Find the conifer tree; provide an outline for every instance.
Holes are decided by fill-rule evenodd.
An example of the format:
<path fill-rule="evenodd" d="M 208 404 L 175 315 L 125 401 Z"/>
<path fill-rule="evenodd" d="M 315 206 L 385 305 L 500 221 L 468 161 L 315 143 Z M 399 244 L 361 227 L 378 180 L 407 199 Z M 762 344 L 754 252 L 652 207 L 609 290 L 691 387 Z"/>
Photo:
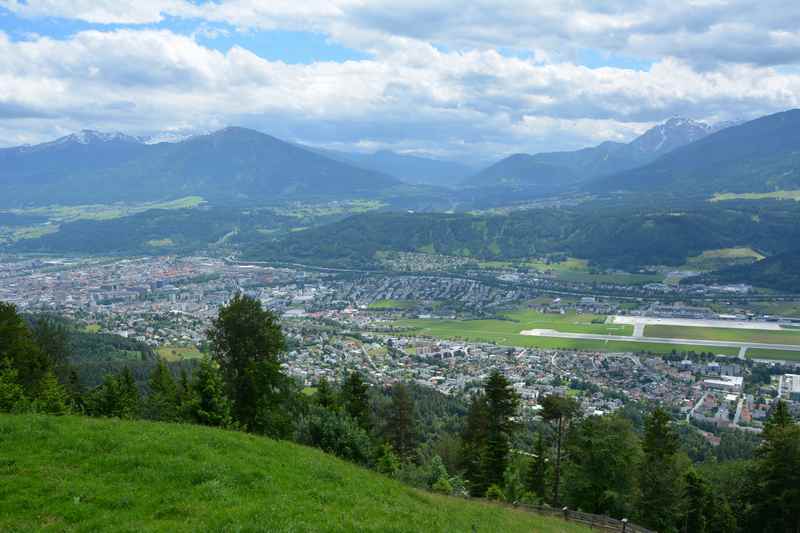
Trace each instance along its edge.
<path fill-rule="evenodd" d="M 464 476 L 468 483 L 468 488 L 470 495 L 479 497 L 484 495 L 489 486 L 485 474 L 485 469 L 483 468 L 488 428 L 488 417 L 485 398 L 482 392 L 472 396 L 462 437 L 462 463 L 464 470 Z"/>
<path fill-rule="evenodd" d="M 499 371 L 494 370 L 487 380 L 485 387 L 486 411 L 487 417 L 486 451 L 484 468 L 486 473 L 485 478 L 489 485 L 495 484 L 499 486 L 503 485 L 505 472 L 508 465 L 509 458 L 511 437 L 517 426 L 515 418 L 519 403 L 518 396 L 507 379 Z"/>
<path fill-rule="evenodd" d="M 341 392 L 342 403 L 346 413 L 364 429 L 368 432 L 372 425 L 371 421 L 369 400 L 368 393 L 368 386 L 364 381 L 360 373 L 356 371 L 354 371 L 347 375 L 342 385 Z"/>
<path fill-rule="evenodd" d="M 4 359 L 0 361 L 0 412 L 13 412 L 23 410 L 27 404 L 27 399 L 23 388 L 18 379 L 18 372 L 12 365 L 10 359 Z"/>
<path fill-rule="evenodd" d="M 752 531 L 796 532 L 800 530 L 800 426 L 794 421 L 785 403 L 780 399 L 768 420 L 763 433 L 763 441 L 756 453 L 756 460 L 751 476 L 751 494 L 749 499 L 752 507 L 749 517 L 748 529 Z"/>
<path fill-rule="evenodd" d="M 226 395 L 224 381 L 219 371 L 210 359 L 204 359 L 194 374 L 194 381 L 191 387 L 193 397 L 188 410 L 190 418 L 200 424 L 211 426 L 226 427 L 230 426 L 232 422 L 230 401 Z"/>
<path fill-rule="evenodd" d="M 544 398 L 541 403 L 542 408 L 541 415 L 544 420 L 550 423 L 554 426 L 555 434 L 555 446 L 556 450 L 555 457 L 553 491 L 553 501 L 555 505 L 560 505 L 561 489 L 561 467 L 564 441 L 571 421 L 578 413 L 578 405 L 574 399 L 551 395 Z"/>
<path fill-rule="evenodd" d="M 327 379 L 322 378 L 317 385 L 317 390 L 314 399 L 319 406 L 331 410 L 335 410 L 337 406 L 337 401 L 335 389 L 330 384 Z"/>
<path fill-rule="evenodd" d="M 164 360 L 159 358 L 157 363 L 150 376 L 149 383 L 149 394 L 145 403 L 146 416 L 152 420 L 175 421 L 179 420 L 179 395 L 178 388 L 170 371 Z"/>
<path fill-rule="evenodd" d="M 640 471 L 640 495 L 638 505 L 638 513 L 642 524 L 658 531 L 668 533 L 676 530 L 681 498 L 681 475 L 677 456 L 679 448 L 678 436 L 670 425 L 669 415 L 659 406 L 645 420 L 645 428 L 643 444 L 644 457 Z"/>
<path fill-rule="evenodd" d="M 27 396 L 34 396 L 37 388 L 45 374 L 52 366 L 48 357 L 36 343 L 33 335 L 29 327 L 18 313 L 15 306 L 11 304 L 0 302 L 0 361 L 7 361 L 6 365 L 16 371 L 16 380 L 22 387 Z"/>
<path fill-rule="evenodd" d="M 52 369 L 45 374 L 40 383 L 34 403 L 34 407 L 36 411 L 47 414 L 58 415 L 68 414 L 70 412 L 69 397 L 67 392 L 64 387 L 60 384 Z"/>
<path fill-rule="evenodd" d="M 534 456 L 531 461 L 525 478 L 526 484 L 526 489 L 533 494 L 542 499 L 546 499 L 548 469 L 547 454 L 542 433 L 540 432 L 537 437 L 533 452 Z"/>
<path fill-rule="evenodd" d="M 407 460 L 412 457 L 415 449 L 415 417 L 413 400 L 409 396 L 407 386 L 401 382 L 392 387 L 392 396 L 385 427 L 384 432 L 398 455 L 402 458 Z"/>

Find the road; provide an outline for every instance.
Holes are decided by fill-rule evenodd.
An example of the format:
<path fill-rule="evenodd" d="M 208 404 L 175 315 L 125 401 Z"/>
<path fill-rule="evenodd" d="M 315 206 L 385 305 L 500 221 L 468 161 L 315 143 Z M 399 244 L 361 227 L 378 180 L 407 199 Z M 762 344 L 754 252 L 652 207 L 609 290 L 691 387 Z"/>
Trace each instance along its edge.
<path fill-rule="evenodd" d="M 800 352 L 800 345 L 788 345 L 780 344 L 706 340 L 648 337 L 643 336 L 637 337 L 597 334 L 569 333 L 546 329 L 521 330 L 520 335 L 589 340 L 610 341 L 641 343 L 653 343 L 675 345 L 685 345 L 724 348 L 770 349 L 775 350 Z"/>

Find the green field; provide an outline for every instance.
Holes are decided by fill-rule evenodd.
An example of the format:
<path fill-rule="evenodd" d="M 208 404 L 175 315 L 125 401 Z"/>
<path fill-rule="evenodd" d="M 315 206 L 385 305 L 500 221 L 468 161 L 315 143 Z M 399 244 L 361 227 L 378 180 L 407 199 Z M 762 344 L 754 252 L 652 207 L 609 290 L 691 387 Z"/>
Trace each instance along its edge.
<path fill-rule="evenodd" d="M 265 531 L 276 532 L 329 531 L 417 531 L 582 532 L 589 528 L 496 505 L 423 492 L 315 450 L 291 443 L 235 432 L 190 425 L 33 415 L 0 415 L 0 531 Z"/>
<path fill-rule="evenodd" d="M 183 346 L 164 345 L 157 348 L 157 355 L 167 361 L 173 362 L 191 359 L 198 359 L 203 357 L 203 355 L 196 347 L 192 346 L 187 347 Z"/>
<path fill-rule="evenodd" d="M 739 247 L 704 251 L 701 255 L 688 258 L 686 263 L 681 268 L 685 270 L 695 270 L 705 271 L 716 270 L 730 266 L 746 264 L 750 264 L 759 260 L 764 259 L 764 256 L 751 248 L 747 247 Z"/>
<path fill-rule="evenodd" d="M 800 331 L 787 330 L 781 331 L 756 330 L 725 328 L 715 328 L 657 325 L 648 325 L 645 329 L 645 336 L 665 338 L 709 340 L 762 343 L 798 345 L 800 350 Z"/>
<path fill-rule="evenodd" d="M 368 309 L 377 310 L 403 310 L 413 308 L 416 304 L 416 302 L 412 300 L 402 300 L 384 299 L 382 300 L 376 300 L 368 305 Z"/>
<path fill-rule="evenodd" d="M 709 200 L 712 202 L 716 202 L 743 199 L 748 200 L 776 199 L 783 200 L 791 200 L 800 201 L 800 190 L 781 190 L 765 193 L 742 193 L 738 194 L 734 193 L 717 193 Z"/>
<path fill-rule="evenodd" d="M 664 274 L 644 274 L 621 272 L 612 272 L 594 271 L 589 266 L 588 261 L 575 258 L 568 258 L 562 261 L 554 262 L 547 262 L 543 260 L 509 261 L 479 261 L 479 267 L 490 269 L 509 269 L 513 267 L 520 267 L 533 269 L 555 279 L 567 282 L 630 285 L 640 285 L 664 281 Z"/>
<path fill-rule="evenodd" d="M 747 350 L 747 356 L 750 358 L 773 359 L 777 360 L 800 361 L 800 351 L 788 351 L 764 349 L 753 348 Z"/>
<path fill-rule="evenodd" d="M 633 332 L 632 326 L 591 322 L 603 321 L 606 317 L 598 315 L 569 313 L 564 315 L 554 314 L 545 314 L 530 310 L 523 310 L 504 314 L 505 320 L 496 319 L 484 320 L 456 320 L 416 319 L 395 321 L 395 325 L 408 328 L 407 333 L 411 335 L 429 336 L 436 338 L 474 342 L 485 342 L 508 346 L 554 349 L 618 352 L 649 351 L 656 353 L 670 353 L 674 350 L 680 352 L 688 351 L 703 352 L 712 351 L 717 354 L 735 355 L 739 352 L 737 348 L 714 348 L 692 345 L 676 345 L 645 342 L 635 342 L 608 340 L 568 339 L 563 338 L 519 335 L 520 331 L 534 329 L 550 329 L 563 332 L 578 333 L 590 333 L 607 335 L 630 336 Z"/>

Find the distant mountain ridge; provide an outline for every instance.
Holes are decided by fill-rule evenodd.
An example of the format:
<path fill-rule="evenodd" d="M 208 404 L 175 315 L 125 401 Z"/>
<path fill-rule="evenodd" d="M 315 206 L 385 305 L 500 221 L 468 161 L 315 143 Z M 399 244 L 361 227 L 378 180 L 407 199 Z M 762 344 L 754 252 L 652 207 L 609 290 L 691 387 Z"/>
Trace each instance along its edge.
<path fill-rule="evenodd" d="M 612 174 L 646 164 L 675 149 L 698 140 L 718 130 L 718 127 L 684 118 L 675 117 L 650 129 L 629 143 L 604 142 L 596 146 L 575 151 L 528 154 L 515 154 L 500 161 L 464 181 L 465 185 L 473 187 L 510 187 L 522 189 L 537 189 L 544 194 L 562 192 L 601 176 Z"/>
<path fill-rule="evenodd" d="M 72 204 L 155 200 L 192 194 L 218 200 L 267 202 L 285 199 L 340 199 L 358 197 L 374 197 L 402 184 L 393 177 L 337 161 L 262 133 L 244 128 L 230 127 L 210 134 L 194 136 L 179 142 L 148 144 L 144 139 L 117 133 L 105 134 L 88 130 L 39 145 L 0 149 L 0 207 L 16 207 L 30 205 Z"/>
<path fill-rule="evenodd" d="M 800 108 L 770 115 L 719 130 L 693 142 L 677 148 L 648 164 L 604 177 L 587 185 L 586 190 L 593 192 L 629 191 L 634 192 L 663 192 L 675 194 L 694 194 L 762 192 L 800 188 Z"/>
<path fill-rule="evenodd" d="M 474 167 L 452 161 L 401 153 L 389 150 L 381 150 L 370 153 L 347 152 L 317 148 L 308 148 L 330 158 L 366 169 L 387 174 L 410 184 L 419 184 L 450 187 L 455 186 L 475 171 Z"/>

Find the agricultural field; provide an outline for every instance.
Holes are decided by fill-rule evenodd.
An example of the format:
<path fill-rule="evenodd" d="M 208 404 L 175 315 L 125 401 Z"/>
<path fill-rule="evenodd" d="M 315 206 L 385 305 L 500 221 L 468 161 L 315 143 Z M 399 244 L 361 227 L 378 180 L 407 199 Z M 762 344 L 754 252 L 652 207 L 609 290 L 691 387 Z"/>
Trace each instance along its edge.
<path fill-rule="evenodd" d="M 717 193 L 708 201 L 715 202 L 737 200 L 760 200 L 767 199 L 790 200 L 800 201 L 800 190 L 782 190 L 764 193 Z"/>
<path fill-rule="evenodd" d="M 782 330 L 778 331 L 725 328 L 711 328 L 687 326 L 649 325 L 645 327 L 645 336 L 649 337 L 722 341 L 762 343 L 797 345 L 800 347 L 800 331 L 794 330 Z"/>
<path fill-rule="evenodd" d="M 607 284 L 630 285 L 642 285 L 650 283 L 657 283 L 663 281 L 665 276 L 659 273 L 637 273 L 600 271 L 590 268 L 587 260 L 573 258 L 567 258 L 562 261 L 550 262 L 542 260 L 531 260 L 515 262 L 507 261 L 479 261 L 479 267 L 490 269 L 499 269 L 517 267 L 527 268 L 535 270 L 546 276 L 565 282 Z"/>
<path fill-rule="evenodd" d="M 156 350 L 159 357 L 171 362 L 193 359 L 199 359 L 204 357 L 203 353 L 193 346 L 189 347 L 165 345 L 160 347 Z"/>
<path fill-rule="evenodd" d="M 749 247 L 740 247 L 738 248 L 729 248 L 713 250 L 706 250 L 700 255 L 688 258 L 687 262 L 681 268 L 682 270 L 699 271 L 712 271 L 731 266 L 750 264 L 766 257 Z"/>
<path fill-rule="evenodd" d="M 778 360 L 795 361 L 800 362 L 800 351 L 795 352 L 791 351 L 774 350 L 758 348 L 747 349 L 747 357 L 755 359 L 767 359 Z"/>
<path fill-rule="evenodd" d="M 368 305 L 368 309 L 375 310 L 403 310 L 413 308 L 416 304 L 416 302 L 412 300 L 401 300 L 385 299 L 383 300 L 377 300 Z"/>

